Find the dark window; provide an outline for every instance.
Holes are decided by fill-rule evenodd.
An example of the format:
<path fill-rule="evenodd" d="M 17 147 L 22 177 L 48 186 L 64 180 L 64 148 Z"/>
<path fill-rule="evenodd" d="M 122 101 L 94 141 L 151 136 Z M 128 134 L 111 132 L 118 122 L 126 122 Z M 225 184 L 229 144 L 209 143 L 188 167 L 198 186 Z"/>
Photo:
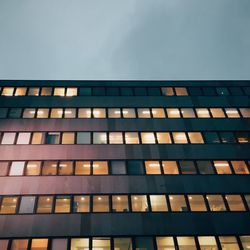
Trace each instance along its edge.
<path fill-rule="evenodd" d="M 8 118 L 9 117 L 10 118 L 20 118 L 21 117 L 22 109 L 20 108 L 11 108 L 9 112 Z"/>
<path fill-rule="evenodd" d="M 202 95 L 202 93 L 201 88 L 197 87 L 189 87 L 188 90 L 189 90 L 189 94 L 192 95 L 197 96 Z"/>
<path fill-rule="evenodd" d="M 212 163 L 209 161 L 197 161 L 197 166 L 200 173 L 201 174 L 214 174 L 214 169 L 213 171 Z"/>
<path fill-rule="evenodd" d="M 196 174 L 197 172 L 193 161 L 180 161 L 179 163 L 182 174 Z"/>
<path fill-rule="evenodd" d="M 89 88 L 83 87 L 79 89 L 79 95 L 82 96 L 91 96 L 92 92 L 91 94 L 91 88 Z"/>
<path fill-rule="evenodd" d="M 204 95 L 208 96 L 215 95 L 216 95 L 216 93 L 215 88 L 211 87 L 204 87 L 202 88 L 203 90 Z"/>
<path fill-rule="evenodd" d="M 217 87 L 216 90 L 218 95 L 229 95 L 229 92 L 227 88 L 225 87 Z"/>
<path fill-rule="evenodd" d="M 161 95 L 161 91 L 160 88 L 154 87 L 149 87 L 148 90 L 148 95 L 151 96 L 160 96 Z"/>
<path fill-rule="evenodd" d="M 124 174 L 122 175 L 126 174 L 126 166 L 125 161 L 111 161 L 111 173 L 114 174 Z"/>
<path fill-rule="evenodd" d="M 7 116 L 8 109 L 6 108 L 0 108 L 0 118 L 6 118 Z"/>
<path fill-rule="evenodd" d="M 56 132 L 48 132 L 46 136 L 46 141 L 45 139 L 46 144 L 59 144 L 60 140 L 60 133 Z"/>
<path fill-rule="evenodd" d="M 156 248 L 154 248 L 153 239 L 151 237 L 136 237 L 135 240 L 135 249 L 142 250 L 151 250 Z"/>
<path fill-rule="evenodd" d="M 95 96 L 104 96 L 105 94 L 105 88 L 103 87 L 96 87 L 92 89 L 94 97 Z"/>
<path fill-rule="evenodd" d="M 129 175 L 139 175 L 144 174 L 144 167 L 142 161 L 128 161 L 127 164 L 127 170 Z"/>
<path fill-rule="evenodd" d="M 250 87 L 245 87 L 243 88 L 246 95 L 250 95 Z"/>
<path fill-rule="evenodd" d="M 134 90 L 136 96 L 146 96 L 147 94 L 146 88 L 140 87 L 136 87 Z"/>
<path fill-rule="evenodd" d="M 229 88 L 232 95 L 243 95 L 244 94 L 241 88 L 239 87 L 231 87 Z"/>
<path fill-rule="evenodd" d="M 225 143 L 235 143 L 236 141 L 232 132 L 221 132 L 220 134 L 222 142 Z"/>
<path fill-rule="evenodd" d="M 109 87 L 111 88 L 107 88 L 107 95 L 110 96 L 118 96 L 119 94 L 119 88 L 117 87 Z"/>
<path fill-rule="evenodd" d="M 203 133 L 204 137 L 206 143 L 220 143 L 220 140 L 217 133 L 215 132 L 205 132 Z"/>
<path fill-rule="evenodd" d="M 123 96 L 133 96 L 133 89 L 132 88 L 124 87 L 120 89 L 122 97 Z"/>

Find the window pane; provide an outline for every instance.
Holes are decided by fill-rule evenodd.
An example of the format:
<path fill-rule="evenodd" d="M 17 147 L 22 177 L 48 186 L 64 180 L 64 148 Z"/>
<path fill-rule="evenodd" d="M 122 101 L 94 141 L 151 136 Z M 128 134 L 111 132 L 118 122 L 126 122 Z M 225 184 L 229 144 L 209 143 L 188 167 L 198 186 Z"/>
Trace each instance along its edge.
<path fill-rule="evenodd" d="M 108 173 L 108 165 L 106 161 L 94 161 L 93 164 L 93 174 L 96 175 L 107 175 Z"/>
<path fill-rule="evenodd" d="M 250 118 L 250 108 L 240 108 L 241 115 L 246 118 Z"/>
<path fill-rule="evenodd" d="M 96 118 L 106 118 L 106 110 L 103 108 L 94 108 L 93 111 L 93 117 Z"/>
<path fill-rule="evenodd" d="M 172 211 L 179 212 L 188 211 L 187 205 L 185 199 L 184 195 L 170 195 L 169 197 L 171 208 Z"/>
<path fill-rule="evenodd" d="M 144 167 L 142 161 L 128 161 L 127 164 L 127 170 L 129 175 L 140 175 L 144 174 Z"/>
<path fill-rule="evenodd" d="M 13 161 L 10 167 L 10 170 L 9 175 L 11 176 L 20 175 L 18 176 L 23 175 L 24 166 L 25 162 L 17 162 Z"/>
<path fill-rule="evenodd" d="M 163 108 L 152 108 L 152 112 L 153 118 L 165 118 L 166 116 Z"/>
<path fill-rule="evenodd" d="M 45 161 L 42 169 L 42 175 L 56 175 L 57 173 L 57 162 L 55 161 Z"/>
<path fill-rule="evenodd" d="M 224 115 L 223 109 L 219 108 L 211 108 L 210 110 L 213 118 L 225 118 L 225 113 Z"/>
<path fill-rule="evenodd" d="M 28 248 L 28 239 L 14 239 L 16 240 L 12 240 L 12 242 L 10 250 L 27 250 Z M 0 246 L 0 248 L 2 250 L 7 250 L 7 247 L 2 249 Z"/>
<path fill-rule="evenodd" d="M 35 201 L 35 196 L 23 196 L 22 198 L 21 196 L 21 201 L 19 209 L 19 213 L 24 213 L 22 214 L 29 213 L 33 213 Z"/>
<path fill-rule="evenodd" d="M 214 87 L 203 87 L 202 90 L 203 88 L 204 95 L 208 96 L 215 95 L 216 95 L 216 92 Z"/>
<path fill-rule="evenodd" d="M 158 250 L 174 250 L 176 249 L 174 243 L 173 237 L 156 237 L 157 249 Z"/>
<path fill-rule="evenodd" d="M 9 108 L 0 108 L 0 118 L 6 118 L 7 117 L 8 109 Z"/>
<path fill-rule="evenodd" d="M 200 132 L 188 132 L 189 139 L 191 143 L 203 144 L 204 143 L 202 135 Z"/>
<path fill-rule="evenodd" d="M 103 87 L 95 87 L 91 90 L 93 91 L 93 95 L 96 96 L 105 96 L 105 88 Z"/>
<path fill-rule="evenodd" d="M 116 175 L 122 174 L 122 175 L 126 174 L 126 166 L 125 161 L 111 161 L 111 174 L 115 175 L 118 174 Z"/>
<path fill-rule="evenodd" d="M 201 250 L 218 250 L 218 248 L 215 237 L 211 236 L 199 236 L 198 239 L 200 247 Z"/>
<path fill-rule="evenodd" d="M 55 213 L 69 213 L 70 211 L 70 196 L 57 196 L 56 198 L 55 209 Z"/>
<path fill-rule="evenodd" d="M 230 211 L 244 211 L 246 210 L 243 203 L 242 199 L 240 195 L 227 195 L 225 196 L 230 209 Z"/>
<path fill-rule="evenodd" d="M 154 133 L 150 132 L 141 132 L 141 139 L 143 144 L 154 144 L 156 143 L 155 138 L 155 137 Z"/>
<path fill-rule="evenodd" d="M 107 144 L 107 133 L 105 132 L 94 132 L 93 135 L 93 144 Z"/>
<path fill-rule="evenodd" d="M 109 212 L 109 197 L 106 195 L 99 196 L 95 195 L 93 197 L 93 212 Z"/>
<path fill-rule="evenodd" d="M 189 90 L 190 95 L 195 96 L 199 96 L 200 95 L 201 96 L 202 95 L 202 91 L 200 87 L 190 87 L 188 88 Z"/>
<path fill-rule="evenodd" d="M 90 210 L 90 197 L 85 195 L 84 196 L 82 195 L 76 195 L 75 197 L 74 195 L 73 211 L 74 212 L 79 212 L 77 213 L 84 212 L 89 212 Z"/>
<path fill-rule="evenodd" d="M 243 161 L 231 161 L 231 163 L 233 167 L 235 173 L 238 174 L 249 174 L 249 171 L 247 166 L 245 162 Z"/>
<path fill-rule="evenodd" d="M 247 132 L 236 132 L 235 134 L 238 142 L 241 143 L 249 143 L 250 141 L 250 134 Z"/>
<path fill-rule="evenodd" d="M 73 173 L 73 162 L 71 161 L 62 161 L 59 163 L 58 174 L 61 175 L 72 175 Z"/>
<path fill-rule="evenodd" d="M 12 197 L 5 196 L 7 197 L 3 197 L 2 200 L 0 211 L 0 214 L 12 214 L 16 213 L 17 204 L 18 200 L 18 197 L 16 196 L 10 196 Z"/>
<path fill-rule="evenodd" d="M 164 174 L 179 174 L 178 166 L 177 165 L 176 161 L 162 161 L 162 163 Z"/>
<path fill-rule="evenodd" d="M 96 250 L 109 250 L 111 249 L 110 242 L 110 238 L 93 238 L 92 242 L 93 248 L 91 249 Z"/>
<path fill-rule="evenodd" d="M 41 196 L 39 197 L 38 198 L 37 209 L 37 213 L 50 213 L 52 212 L 53 196 Z"/>
<path fill-rule="evenodd" d="M 161 87 L 162 93 L 163 95 L 168 96 L 173 96 L 174 95 L 174 91 L 172 87 L 163 87 L 162 89 Z"/>
<path fill-rule="evenodd" d="M 146 174 L 161 174 L 160 164 L 159 161 L 145 161 Z"/>
<path fill-rule="evenodd" d="M 202 195 L 188 195 L 188 198 L 190 206 L 191 211 L 207 211 L 204 199 Z"/>
<path fill-rule="evenodd" d="M 229 164 L 227 161 L 215 161 L 213 162 L 217 173 L 220 174 L 232 174 Z"/>
<path fill-rule="evenodd" d="M 14 144 L 16 133 L 5 133 L 7 132 L 3 133 L 3 136 L 1 144 Z"/>
<path fill-rule="evenodd" d="M 0 250 L 7 250 L 8 246 L 9 240 L 5 240 L 1 239 L 0 242 Z M 18 249 L 12 249 L 15 250 L 20 250 Z"/>
<path fill-rule="evenodd" d="M 244 249 L 250 249 L 250 236 L 240 236 L 240 238 L 242 245 Z"/>
<path fill-rule="evenodd" d="M 54 88 L 54 96 L 65 96 L 65 88 L 61 88 L 58 87 Z"/>
<path fill-rule="evenodd" d="M 91 118 L 91 109 L 89 108 L 79 108 L 78 113 L 78 118 Z"/>
<path fill-rule="evenodd" d="M 79 89 L 79 95 L 82 96 L 91 96 L 92 92 L 91 94 L 91 88 L 89 87 L 90 88 L 84 87 L 80 88 Z"/>
<path fill-rule="evenodd" d="M 150 118 L 151 116 L 150 109 L 148 108 L 139 108 L 137 109 L 138 115 L 138 117 L 141 118 Z"/>
<path fill-rule="evenodd" d="M 88 250 L 89 248 L 89 239 L 87 238 L 75 238 L 77 239 L 72 238 L 71 241 L 71 246 L 70 250 Z"/>
<path fill-rule="evenodd" d="M 250 195 L 246 195 L 244 196 L 249 210 L 250 210 Z"/>
<path fill-rule="evenodd" d="M 176 87 L 175 90 L 177 96 L 187 96 L 188 95 L 187 90 L 185 87 Z"/>
<path fill-rule="evenodd" d="M 74 108 L 66 108 L 64 112 L 64 118 L 75 118 L 76 116 L 76 109 Z"/>
<path fill-rule="evenodd" d="M 133 89 L 128 87 L 123 87 L 119 90 L 121 91 L 121 95 L 124 96 L 133 96 Z"/>
<path fill-rule="evenodd" d="M 186 135 L 184 132 L 173 132 L 172 135 L 173 133 L 173 138 L 175 143 L 178 144 L 184 144 L 188 143 Z"/>
<path fill-rule="evenodd" d="M 121 110 L 118 108 L 109 108 L 108 111 L 108 117 L 111 118 L 121 118 Z"/>
<path fill-rule="evenodd" d="M 135 87 L 134 90 L 135 95 L 138 96 L 146 96 L 147 94 L 146 88 L 140 87 Z"/>
<path fill-rule="evenodd" d="M 9 166 L 9 162 L 6 162 L 0 161 L 0 176 L 6 176 L 8 172 Z"/>
<path fill-rule="evenodd" d="M 115 212 L 127 212 L 129 211 L 128 202 L 128 196 L 126 195 L 113 195 L 112 198 L 112 211 Z"/>
<path fill-rule="evenodd" d="M 155 249 L 154 246 L 152 237 L 136 237 L 135 240 L 136 248 L 134 249 L 139 250 L 151 250 Z"/>
<path fill-rule="evenodd" d="M 32 239 L 31 248 L 31 250 L 47 250 L 48 244 L 48 239 Z"/>
<path fill-rule="evenodd" d="M 191 108 L 182 108 L 181 111 L 182 116 L 185 118 L 195 118 L 195 114 L 193 109 Z"/>
<path fill-rule="evenodd" d="M 240 115 L 237 109 L 233 108 L 225 108 L 225 110 L 227 117 L 232 118 L 240 118 Z"/>
<path fill-rule="evenodd" d="M 90 162 L 88 161 L 76 161 L 75 171 L 75 175 L 90 175 Z"/>
<path fill-rule="evenodd" d="M 126 118 L 136 118 L 136 116 L 135 109 L 131 108 L 123 108 L 122 111 L 123 117 Z"/>
<path fill-rule="evenodd" d="M 154 87 L 148 87 L 148 95 L 153 96 L 160 96 L 161 94 L 160 88 Z"/>
<path fill-rule="evenodd" d="M 16 87 L 15 96 L 25 96 L 27 91 L 27 88 L 25 87 L 18 87 L 17 89 Z"/>
<path fill-rule="evenodd" d="M 206 108 L 196 108 L 197 117 L 200 118 L 210 118 L 210 114 L 208 109 Z"/>
<path fill-rule="evenodd" d="M 132 242 L 131 238 L 114 238 L 114 249 L 117 250 L 132 250 Z"/>
<path fill-rule="evenodd" d="M 197 172 L 193 161 L 180 161 L 179 163 L 182 174 L 197 174 Z"/>
<path fill-rule="evenodd" d="M 14 92 L 14 88 L 12 87 L 4 87 L 2 93 L 3 96 L 13 96 Z"/>
<path fill-rule="evenodd" d="M 215 132 L 204 132 L 203 135 L 206 143 L 220 143 L 220 140 L 217 133 Z"/>
<path fill-rule="evenodd" d="M 53 118 L 62 118 L 63 114 L 63 109 L 59 108 L 52 108 L 51 111 L 50 117 Z"/>
<path fill-rule="evenodd" d="M 115 87 L 108 87 L 106 90 L 107 95 L 110 96 L 118 96 L 119 94 L 119 88 Z"/>
<path fill-rule="evenodd" d="M 36 113 L 36 109 L 34 108 L 26 108 L 25 110 L 24 108 L 23 115 L 22 117 L 25 118 L 34 118 Z"/>
<path fill-rule="evenodd" d="M 53 239 L 52 242 L 52 250 L 67 250 L 67 246 L 68 240 L 66 239 Z"/>
<path fill-rule="evenodd" d="M 22 109 L 20 108 L 11 108 L 8 115 L 9 118 L 20 118 L 21 117 Z"/>
<path fill-rule="evenodd" d="M 137 132 L 126 132 L 125 135 L 125 143 L 128 144 L 139 144 L 139 137 Z"/>
<path fill-rule="evenodd" d="M 34 88 L 36 87 L 32 88 L 29 88 L 28 93 L 29 96 L 38 96 L 39 94 L 39 88 Z"/>
<path fill-rule="evenodd" d="M 206 195 L 206 198 L 209 204 L 209 207 L 211 211 L 226 211 L 226 207 L 225 206 L 224 201 L 221 195 Z"/>
<path fill-rule="evenodd" d="M 52 88 L 47 87 L 43 87 L 41 91 L 41 96 L 51 96 L 52 94 Z"/>
<path fill-rule="evenodd" d="M 167 114 L 168 118 L 180 118 L 181 116 L 180 117 L 180 113 L 179 109 L 175 108 L 171 108 L 173 109 L 167 109 Z"/>
<path fill-rule="evenodd" d="M 77 88 L 67 88 L 66 92 L 66 96 L 77 96 Z"/>
<path fill-rule="evenodd" d="M 172 143 L 170 135 L 170 133 L 162 132 L 157 132 L 156 134 L 158 143 L 161 144 L 170 144 Z"/>
<path fill-rule="evenodd" d="M 29 144 L 31 133 L 19 133 L 18 136 L 16 144 Z"/>
<path fill-rule="evenodd" d="M 32 136 L 31 144 L 44 144 L 45 140 L 45 134 L 42 132 L 34 132 Z"/>
<path fill-rule="evenodd" d="M 75 138 L 75 133 L 67 132 L 63 132 L 62 135 L 62 144 L 74 144 Z"/>
<path fill-rule="evenodd" d="M 110 132 L 109 135 L 109 143 L 112 144 L 123 144 L 123 136 L 121 132 Z"/>
<path fill-rule="evenodd" d="M 90 144 L 91 142 L 91 136 L 90 132 L 77 132 L 77 144 Z"/>
<path fill-rule="evenodd" d="M 41 168 L 41 162 L 39 161 L 29 161 L 27 164 L 26 168 L 25 175 L 31 176 L 35 176 L 40 174 Z"/>
<path fill-rule="evenodd" d="M 216 90 L 218 95 L 229 95 L 229 92 L 227 88 L 225 87 L 217 87 Z"/>
<path fill-rule="evenodd" d="M 134 212 L 147 212 L 148 210 L 148 206 L 147 199 L 146 195 L 133 195 L 131 196 L 132 210 Z"/>
<path fill-rule="evenodd" d="M 198 169 L 200 173 L 201 174 L 214 174 L 214 169 L 213 171 L 212 163 L 209 161 L 198 161 L 196 162 L 197 164 Z"/>
<path fill-rule="evenodd" d="M 179 250 L 195 250 L 197 249 L 196 246 L 195 242 L 194 237 L 177 237 L 178 247 L 179 245 Z"/>
<path fill-rule="evenodd" d="M 236 237 L 232 236 L 220 236 L 219 239 L 221 246 L 223 250 L 238 250 L 240 249 L 238 245 Z"/>
<path fill-rule="evenodd" d="M 46 134 L 46 138 L 45 140 L 46 144 L 59 144 L 60 140 L 60 133 L 58 132 L 49 132 Z"/>
<path fill-rule="evenodd" d="M 151 207 L 153 212 L 159 211 L 163 212 L 164 211 L 168 211 L 167 202 L 166 204 L 166 199 L 165 195 L 150 195 L 150 199 Z"/>
<path fill-rule="evenodd" d="M 37 118 L 48 118 L 49 116 L 49 109 L 47 108 L 48 109 L 43 108 L 45 109 L 42 108 L 39 108 L 37 111 Z"/>
<path fill-rule="evenodd" d="M 241 88 L 239 87 L 229 87 L 230 91 L 232 95 L 244 95 L 244 94 Z"/>

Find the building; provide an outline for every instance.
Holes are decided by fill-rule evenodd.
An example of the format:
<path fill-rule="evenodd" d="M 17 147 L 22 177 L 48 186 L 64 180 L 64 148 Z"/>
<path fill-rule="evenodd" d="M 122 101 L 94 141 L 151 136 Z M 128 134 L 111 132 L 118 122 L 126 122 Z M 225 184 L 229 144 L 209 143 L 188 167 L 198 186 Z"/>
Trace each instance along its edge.
<path fill-rule="evenodd" d="M 197 249 L 208 250 L 223 249 L 230 250 L 250 248 L 250 118 L 250 81 L 12 81 L 2 80 L 0 84 L 0 244 L 0 250 L 46 250 L 84 250 L 88 249 L 103 250 L 144 250 Z"/>

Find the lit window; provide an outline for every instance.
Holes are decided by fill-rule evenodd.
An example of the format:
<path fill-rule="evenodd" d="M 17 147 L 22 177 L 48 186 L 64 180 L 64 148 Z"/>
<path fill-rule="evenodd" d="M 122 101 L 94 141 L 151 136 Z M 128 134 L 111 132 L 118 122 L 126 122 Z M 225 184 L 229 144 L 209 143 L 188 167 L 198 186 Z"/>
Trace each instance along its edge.
<path fill-rule="evenodd" d="M 110 132 L 109 135 L 109 143 L 112 144 L 123 144 L 123 136 L 121 132 Z"/>
<path fill-rule="evenodd" d="M 34 87 L 33 89 L 32 87 L 28 89 L 28 95 L 31 96 L 39 96 L 39 88 Z"/>
<path fill-rule="evenodd" d="M 162 163 L 164 174 L 179 174 L 178 167 L 176 161 L 162 161 Z"/>
<path fill-rule="evenodd" d="M 214 162 L 214 167 L 216 170 L 217 174 L 232 174 L 229 164 L 227 161 L 214 161 L 213 164 Z"/>
<path fill-rule="evenodd" d="M 132 242 L 131 238 L 114 238 L 114 249 L 117 250 L 132 250 Z"/>
<path fill-rule="evenodd" d="M 210 114 L 208 109 L 206 108 L 198 108 L 196 109 L 197 117 L 200 118 L 210 118 Z"/>
<path fill-rule="evenodd" d="M 184 144 L 188 143 L 186 135 L 184 132 L 173 132 L 173 138 L 175 143 L 178 144 Z"/>
<path fill-rule="evenodd" d="M 63 132 L 62 135 L 62 144 L 74 144 L 75 138 L 75 133 L 71 132 Z"/>
<path fill-rule="evenodd" d="M 155 137 L 154 133 L 150 132 L 141 132 L 141 139 L 143 144 L 153 144 L 157 143 L 155 141 Z"/>
<path fill-rule="evenodd" d="M 200 132 L 188 132 L 189 139 L 191 143 L 202 144 L 204 143 L 202 135 Z"/>
<path fill-rule="evenodd" d="M 28 213 L 33 213 L 35 202 L 35 196 L 24 196 L 20 198 L 22 199 L 21 200 L 19 209 L 19 213 L 23 214 Z"/>
<path fill-rule="evenodd" d="M 52 94 L 52 88 L 48 87 L 43 87 L 41 91 L 41 96 L 51 96 Z"/>
<path fill-rule="evenodd" d="M 60 133 L 58 132 L 49 132 L 46 134 L 45 143 L 48 144 L 59 144 L 60 140 Z"/>
<path fill-rule="evenodd" d="M 77 96 L 77 88 L 67 88 L 66 92 L 66 96 L 70 97 L 71 96 Z"/>
<path fill-rule="evenodd" d="M 221 248 L 224 250 L 224 249 L 227 250 L 227 249 L 229 250 L 233 249 L 231 250 L 240 250 L 239 245 L 238 245 L 236 237 L 232 236 L 219 236 L 219 240 L 221 245 Z"/>
<path fill-rule="evenodd" d="M 211 162 L 209 161 L 197 161 L 196 164 L 197 162 L 197 166 L 200 174 L 214 174 L 214 170 Z"/>
<path fill-rule="evenodd" d="M 161 174 L 160 164 L 159 161 L 145 161 L 146 174 Z"/>
<path fill-rule="evenodd" d="M 43 144 L 45 140 L 45 136 L 43 132 L 34 132 L 32 136 L 31 144 Z"/>
<path fill-rule="evenodd" d="M 106 118 L 106 110 L 103 108 L 94 108 L 93 111 L 93 117 L 96 118 Z"/>
<path fill-rule="evenodd" d="M 75 175 L 90 175 L 90 168 L 91 170 L 90 166 L 91 166 L 89 161 L 76 161 L 75 171 Z"/>
<path fill-rule="evenodd" d="M 57 173 L 57 162 L 55 161 L 45 161 L 43 165 L 42 171 L 42 175 L 56 175 Z"/>
<path fill-rule="evenodd" d="M 53 118 L 62 118 L 63 116 L 63 109 L 61 108 L 52 108 L 51 111 L 50 117 Z"/>
<path fill-rule="evenodd" d="M 3 197 L 2 199 L 0 211 L 0 214 L 12 214 L 16 213 L 16 210 L 18 201 L 18 197 L 16 196 L 5 196 L 7 197 Z"/>
<path fill-rule="evenodd" d="M 91 118 L 91 109 L 89 108 L 79 108 L 78 113 L 78 118 Z"/>
<path fill-rule="evenodd" d="M 19 176 L 23 175 L 24 167 L 25 162 L 21 161 L 19 162 L 17 161 L 13 161 L 10 167 L 10 170 L 9 175 L 12 176 Z"/>
<path fill-rule="evenodd" d="M 188 195 L 188 198 L 190 206 L 191 211 L 207 211 L 207 210 L 204 199 L 202 195 Z"/>
<path fill-rule="evenodd" d="M 206 195 L 206 198 L 209 204 L 209 207 L 211 211 L 226 211 L 226 209 L 223 198 L 221 195 Z"/>
<path fill-rule="evenodd" d="M 242 199 L 240 195 L 226 195 L 225 197 L 227 201 L 230 211 L 244 211 L 246 210 L 243 203 Z"/>
<path fill-rule="evenodd" d="M 250 236 L 240 236 L 241 244 L 242 242 L 243 249 L 250 249 Z"/>
<path fill-rule="evenodd" d="M 11 245 L 11 250 L 27 250 L 28 248 L 28 239 L 16 239 L 14 240 L 13 238 Z M 0 245 L 0 249 L 2 250 L 6 250 L 7 249 L 7 245 L 6 248 L 1 248 L 1 243 Z"/>
<path fill-rule="evenodd" d="M 139 108 L 137 109 L 138 115 L 138 117 L 141 118 L 151 118 L 151 113 L 149 108 Z"/>
<path fill-rule="evenodd" d="M 195 118 L 196 117 L 193 109 L 191 108 L 182 108 L 181 111 L 182 117 L 187 118 Z"/>
<path fill-rule="evenodd" d="M 128 200 L 128 196 L 126 195 L 113 195 L 112 198 L 112 211 L 115 212 L 127 212 L 129 211 Z"/>
<path fill-rule="evenodd" d="M 184 195 L 170 195 L 169 197 L 171 208 L 172 211 L 179 212 L 188 211 L 188 210 L 186 202 Z"/>
<path fill-rule="evenodd" d="M 90 197 L 85 195 L 84 196 L 82 195 L 76 195 L 75 197 L 74 195 L 73 211 L 74 212 L 80 213 L 83 212 L 89 212 L 90 210 Z"/>
<path fill-rule="evenodd" d="M 249 143 L 250 141 L 250 133 L 246 132 L 236 132 L 235 134 L 238 142 L 241 143 Z"/>
<path fill-rule="evenodd" d="M 180 118 L 181 116 L 180 117 L 180 113 L 179 109 L 175 108 L 169 109 L 169 108 L 165 110 L 167 110 L 167 114 L 168 118 Z"/>
<path fill-rule="evenodd" d="M 76 116 L 76 109 L 74 108 L 66 108 L 64 112 L 64 118 L 75 118 Z"/>
<path fill-rule="evenodd" d="M 157 138 L 157 142 L 160 144 L 170 144 L 172 143 L 170 135 L 170 133 L 164 132 L 157 132 L 156 134 Z"/>
<path fill-rule="evenodd" d="M 96 175 L 107 175 L 108 173 L 108 165 L 106 161 L 94 161 L 92 166 L 93 168 L 93 174 Z"/>
<path fill-rule="evenodd" d="M 3 135 L 1 144 L 14 144 L 15 141 L 16 133 L 5 133 L 7 132 L 3 133 Z"/>
<path fill-rule="evenodd" d="M 137 132 L 126 132 L 125 135 L 125 143 L 128 144 L 139 144 L 139 137 Z"/>
<path fill-rule="evenodd" d="M 124 118 L 136 118 L 136 114 L 135 109 L 131 108 L 123 108 L 122 110 L 122 114 Z"/>
<path fill-rule="evenodd" d="M 225 108 L 225 111 L 228 118 L 240 118 L 240 115 L 237 109 L 233 108 Z"/>
<path fill-rule="evenodd" d="M 26 108 L 25 110 L 24 108 L 23 116 L 21 117 L 26 118 L 34 118 L 36 114 L 36 109 L 34 108 Z"/>
<path fill-rule="evenodd" d="M 91 136 L 90 132 L 77 132 L 77 144 L 90 144 L 91 142 Z"/>
<path fill-rule="evenodd" d="M 32 239 L 31 248 L 31 250 L 47 250 L 48 246 L 48 239 Z"/>
<path fill-rule="evenodd" d="M 94 132 L 93 135 L 93 144 L 107 144 L 107 133 L 105 132 Z"/>
<path fill-rule="evenodd" d="M 174 250 L 176 249 L 175 246 L 174 242 L 173 237 L 156 237 L 157 249 L 160 250 Z"/>
<path fill-rule="evenodd" d="M 70 211 L 70 196 L 58 196 L 56 197 L 55 208 L 55 213 L 69 213 Z"/>
<path fill-rule="evenodd" d="M 65 96 L 65 88 L 61 88 L 58 87 L 54 88 L 54 96 Z"/>
<path fill-rule="evenodd" d="M 165 195 L 150 195 L 150 199 L 151 207 L 153 212 L 163 212 L 168 211 L 168 209 Z"/>
<path fill-rule="evenodd" d="M 110 242 L 110 238 L 93 238 L 92 243 L 93 250 L 110 250 L 111 248 Z"/>
<path fill-rule="evenodd" d="M 177 96 L 187 96 L 188 95 L 187 90 L 185 87 L 176 87 L 175 90 Z"/>
<path fill-rule="evenodd" d="M 211 236 L 199 236 L 198 239 L 199 245 L 201 250 L 217 250 L 218 248 L 215 237 Z"/>
<path fill-rule="evenodd" d="M 87 238 L 72 238 L 71 241 L 71 246 L 70 250 L 83 250 L 87 249 L 85 250 L 89 249 L 89 239 Z"/>
<path fill-rule="evenodd" d="M 108 117 L 111 118 L 121 118 L 121 110 L 118 108 L 109 108 L 108 111 Z"/>
<path fill-rule="evenodd" d="M 131 196 L 132 210 L 134 212 L 147 212 L 148 210 L 148 206 L 147 199 L 146 195 L 133 195 Z"/>
<path fill-rule="evenodd" d="M 53 196 L 40 196 L 39 198 L 38 196 L 37 211 L 35 212 L 40 213 L 51 213 L 52 211 L 53 200 Z"/>
<path fill-rule="evenodd" d="M 241 115 L 245 118 L 250 118 L 250 108 L 240 108 Z"/>
<path fill-rule="evenodd" d="M 195 250 L 197 249 L 196 246 L 194 237 L 187 237 L 181 236 L 183 237 L 177 237 L 178 246 L 179 248 L 177 249 L 182 250 Z"/>
<path fill-rule="evenodd" d="M 73 162 L 71 161 L 62 161 L 59 163 L 58 174 L 61 175 L 72 175 L 73 173 Z"/>
<path fill-rule="evenodd" d="M 225 118 L 225 115 L 223 109 L 219 108 L 211 108 L 210 110 L 213 118 Z"/>
<path fill-rule="evenodd" d="M 172 87 L 162 87 L 161 90 L 162 90 L 162 94 L 166 96 L 174 96 L 174 91 Z"/>
<path fill-rule="evenodd" d="M 99 196 L 100 195 L 94 195 L 93 198 L 93 212 L 109 212 L 109 197 L 107 195 L 103 195 Z"/>
<path fill-rule="evenodd" d="M 197 172 L 193 161 L 180 161 L 179 163 L 182 174 L 197 174 Z"/>
<path fill-rule="evenodd" d="M 27 164 L 25 172 L 25 175 L 31 176 L 35 176 L 40 174 L 41 168 L 41 162 L 39 161 L 29 161 Z"/>
<path fill-rule="evenodd" d="M 47 108 L 39 108 L 37 111 L 37 118 L 48 118 L 49 116 L 49 109 Z"/>
<path fill-rule="evenodd" d="M 25 96 L 27 91 L 27 88 L 25 87 L 18 87 L 17 89 L 16 87 L 15 96 Z"/>
<path fill-rule="evenodd" d="M 12 87 L 4 87 L 2 91 L 2 95 L 5 96 L 13 96 L 14 92 L 14 88 Z"/>
<path fill-rule="evenodd" d="M 0 161 L 0 176 L 6 176 L 8 172 L 9 167 L 9 163 L 7 162 Z"/>
<path fill-rule="evenodd" d="M 243 161 L 231 161 L 231 163 L 233 167 L 235 173 L 238 174 L 249 174 L 249 171 L 247 166 L 245 162 Z"/>
<path fill-rule="evenodd" d="M 165 118 L 165 116 L 166 118 L 165 113 L 163 108 L 152 108 L 152 112 L 153 118 Z"/>
<path fill-rule="evenodd" d="M 18 134 L 18 136 L 16 144 L 29 144 L 30 140 L 31 133 L 22 133 L 22 132 Z"/>

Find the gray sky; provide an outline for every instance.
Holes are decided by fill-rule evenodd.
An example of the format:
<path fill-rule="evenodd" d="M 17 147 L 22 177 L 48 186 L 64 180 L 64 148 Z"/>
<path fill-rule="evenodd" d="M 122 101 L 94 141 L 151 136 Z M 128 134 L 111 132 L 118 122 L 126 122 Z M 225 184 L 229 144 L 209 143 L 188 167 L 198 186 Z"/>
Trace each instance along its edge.
<path fill-rule="evenodd" d="M 162 79 L 250 79 L 250 0 L 0 0 L 0 79 Z"/>

